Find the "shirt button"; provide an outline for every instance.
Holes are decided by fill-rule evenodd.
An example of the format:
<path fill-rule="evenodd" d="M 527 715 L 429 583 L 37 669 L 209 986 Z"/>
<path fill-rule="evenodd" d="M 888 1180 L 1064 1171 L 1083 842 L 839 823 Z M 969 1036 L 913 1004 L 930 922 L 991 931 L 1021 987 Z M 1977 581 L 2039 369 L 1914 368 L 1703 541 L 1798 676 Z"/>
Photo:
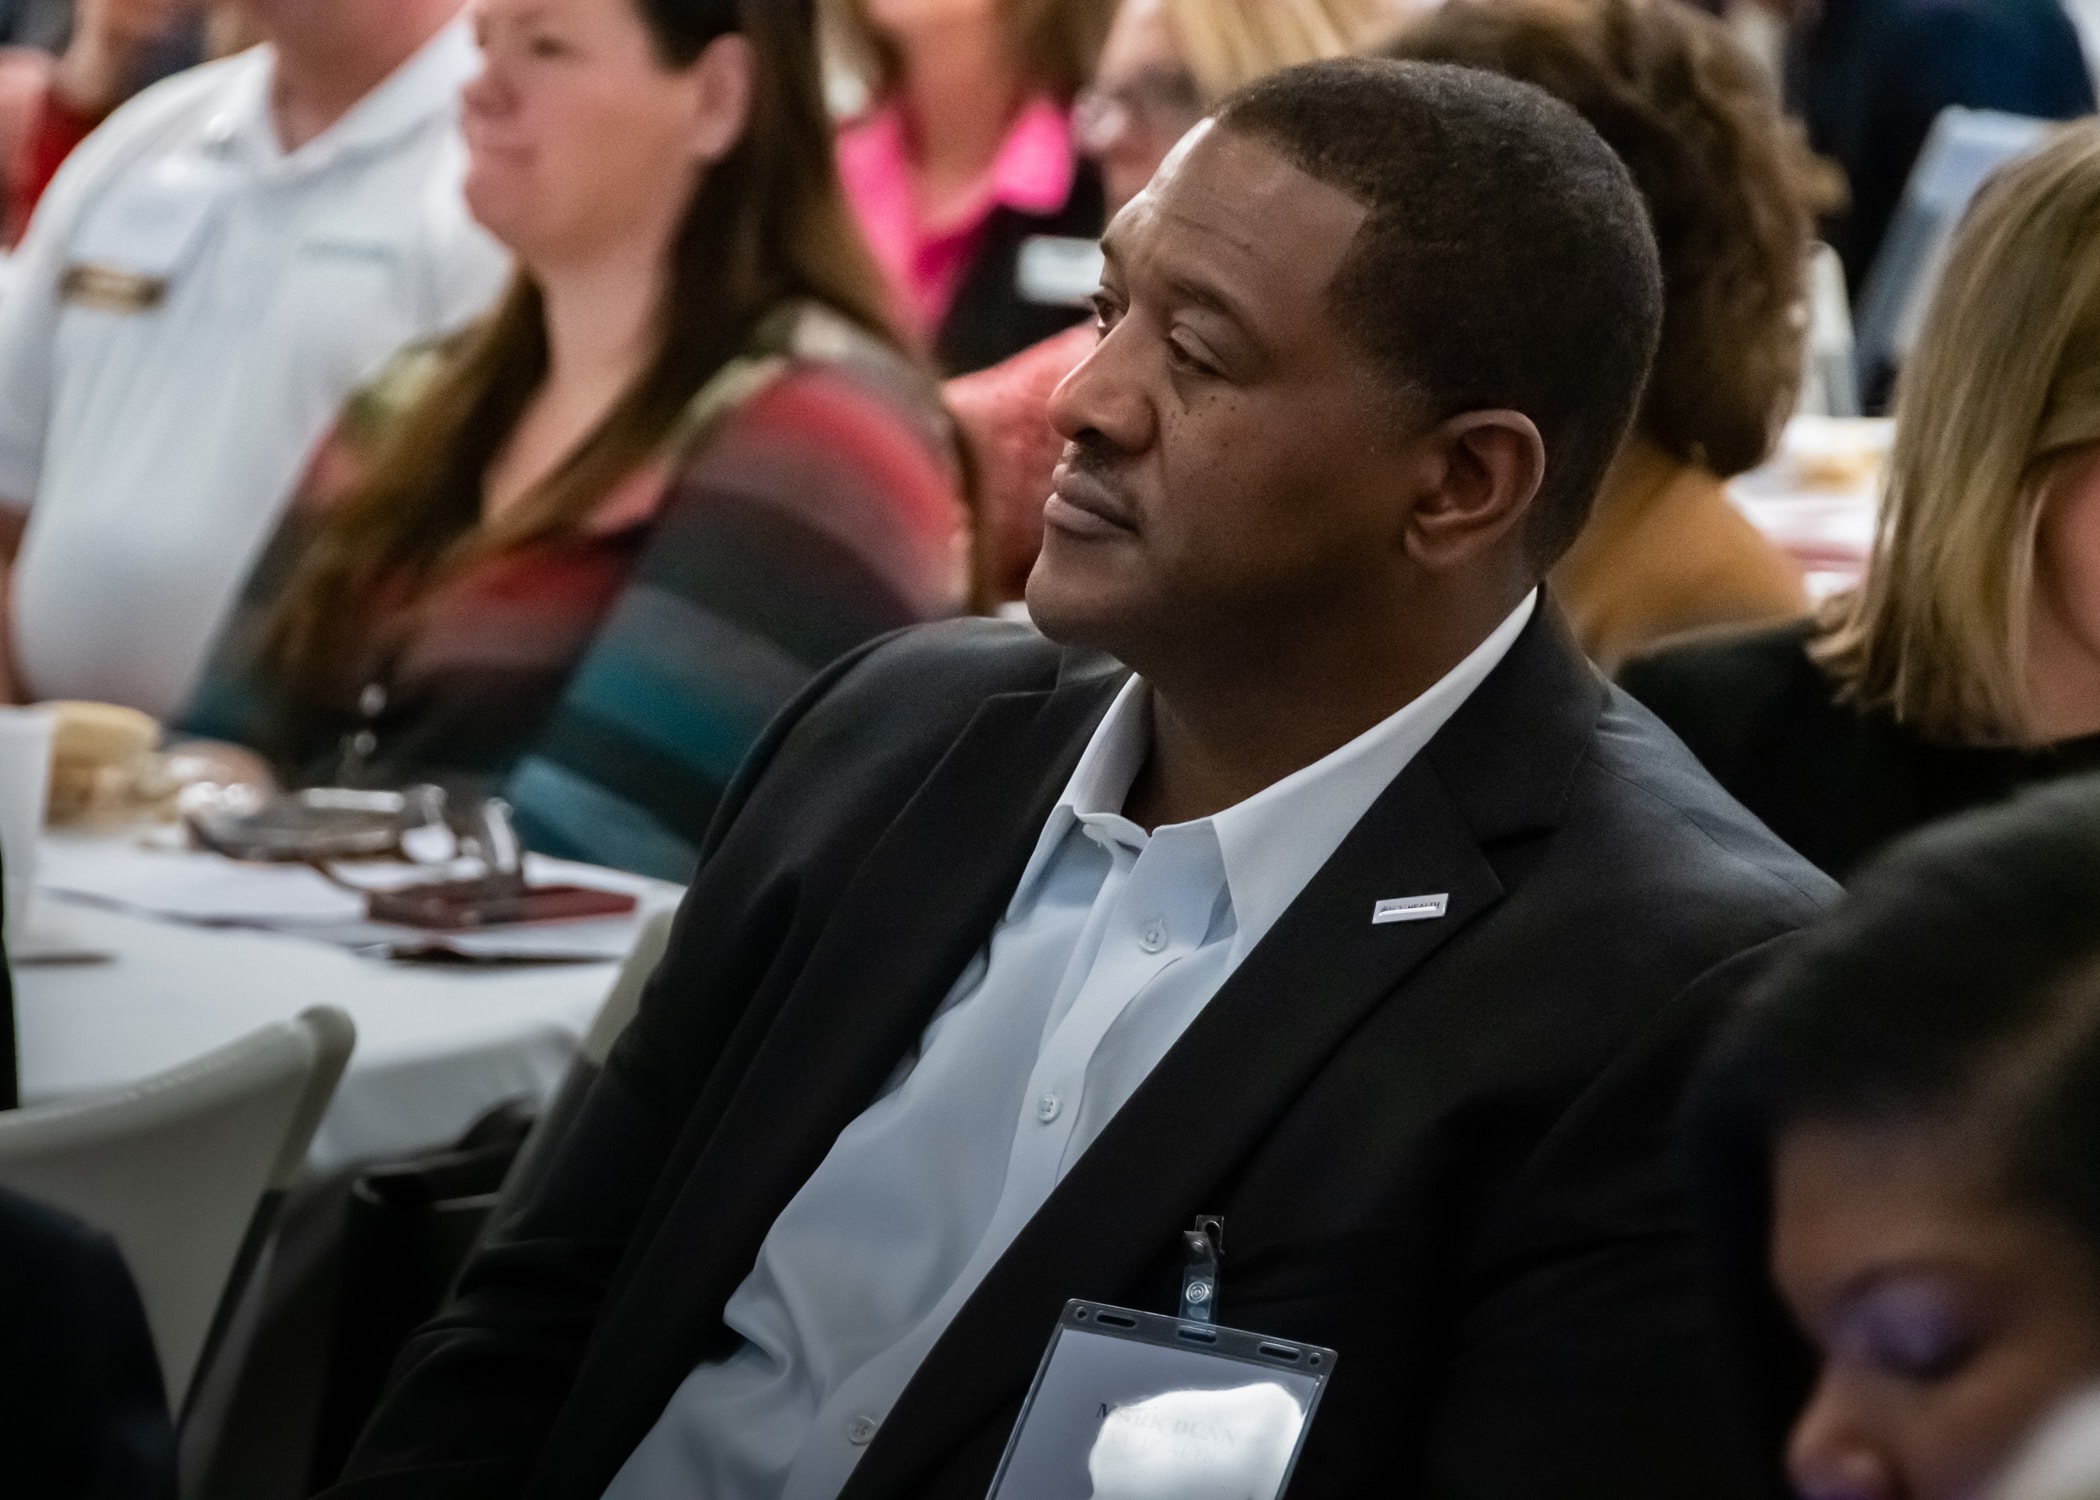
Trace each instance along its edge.
<path fill-rule="evenodd" d="M 1035 1108 L 1036 1116 L 1042 1123 L 1047 1124 L 1054 1122 L 1061 1112 L 1062 1100 L 1056 1092 L 1046 1092 L 1037 1100 Z"/>
<path fill-rule="evenodd" d="M 351 739 L 351 749 L 358 757 L 369 758 L 377 748 L 378 741 L 376 735 L 369 730 L 361 730 Z"/>
<path fill-rule="evenodd" d="M 847 1425 L 846 1434 L 849 1442 L 856 1447 L 867 1445 L 875 1435 L 880 1425 L 876 1418 L 866 1415 L 855 1416 Z"/>
<path fill-rule="evenodd" d="M 1158 953 L 1167 945 L 1167 931 L 1164 921 L 1159 918 L 1152 918 L 1147 921 L 1140 931 L 1139 940 L 1140 947 L 1147 953 Z"/>
<path fill-rule="evenodd" d="M 376 681 L 366 684 L 359 695 L 358 708 L 361 715 L 368 719 L 377 717 L 384 711 L 387 701 L 387 691 L 382 683 Z"/>

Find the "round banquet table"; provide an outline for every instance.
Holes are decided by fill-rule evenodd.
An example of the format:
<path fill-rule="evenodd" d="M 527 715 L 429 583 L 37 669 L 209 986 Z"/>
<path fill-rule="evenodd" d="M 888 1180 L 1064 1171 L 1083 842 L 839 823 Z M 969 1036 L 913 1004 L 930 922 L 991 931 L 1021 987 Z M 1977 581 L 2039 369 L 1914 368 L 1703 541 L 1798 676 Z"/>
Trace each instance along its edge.
<path fill-rule="evenodd" d="M 182 1063 L 312 1005 L 336 1005 L 354 1018 L 358 1034 L 353 1056 L 311 1147 L 310 1164 L 322 1171 L 448 1144 L 489 1107 L 520 1094 L 541 1102 L 552 1095 L 619 967 L 613 961 L 456 967 L 386 961 L 304 937 L 265 931 L 196 925 L 69 900 L 41 890 L 25 928 L 49 946 L 107 955 L 104 961 L 17 963 L 14 972 L 21 1093 L 25 1106 L 115 1087 Z M 646 910 L 675 901 L 676 887 L 658 886 L 642 899 Z"/>

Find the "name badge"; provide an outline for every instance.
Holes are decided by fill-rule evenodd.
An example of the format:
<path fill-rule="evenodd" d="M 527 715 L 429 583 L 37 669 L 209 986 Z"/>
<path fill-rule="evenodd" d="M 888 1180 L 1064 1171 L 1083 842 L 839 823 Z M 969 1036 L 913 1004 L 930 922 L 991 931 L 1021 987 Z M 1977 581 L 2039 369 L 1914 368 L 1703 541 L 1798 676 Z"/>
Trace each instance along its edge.
<path fill-rule="evenodd" d="M 102 312 L 135 313 L 153 309 L 164 300 L 169 284 L 165 278 L 143 276 L 107 266 L 73 264 L 63 272 L 59 285 L 60 300 Z"/>
<path fill-rule="evenodd" d="M 160 160 L 138 177 L 124 182 L 85 216 L 60 283 L 60 298 L 104 311 L 139 312 L 160 305 L 177 274 L 185 268 L 233 189 L 238 175 L 231 165 L 201 157 L 175 156 Z"/>
<path fill-rule="evenodd" d="M 1227 1496 L 1249 1500 L 1281 1500 L 1337 1356 L 1331 1350 L 1193 1321 L 1074 1300 L 1066 1306 L 994 1480 L 988 1500 L 1177 1500 Z"/>
<path fill-rule="evenodd" d="M 1374 925 L 1442 919 L 1447 914 L 1449 899 L 1448 893 L 1437 893 L 1381 900 L 1375 903 L 1372 919 Z"/>
<path fill-rule="evenodd" d="M 1039 305 L 1084 307 L 1099 288 L 1105 262 L 1097 240 L 1054 236 L 1034 236 L 1021 243 L 1017 265 L 1017 290 L 1024 301 Z"/>

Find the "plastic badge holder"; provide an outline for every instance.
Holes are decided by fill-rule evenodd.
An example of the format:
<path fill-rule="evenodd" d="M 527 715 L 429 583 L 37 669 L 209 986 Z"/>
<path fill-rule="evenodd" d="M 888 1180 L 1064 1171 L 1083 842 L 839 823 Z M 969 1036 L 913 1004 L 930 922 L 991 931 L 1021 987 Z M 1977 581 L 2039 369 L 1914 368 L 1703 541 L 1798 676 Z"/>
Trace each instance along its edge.
<path fill-rule="evenodd" d="M 1007 1447 L 987 1500 L 1281 1500 L 1337 1356 L 1328 1349 L 1196 1322 L 1075 1300 L 1067 1304 Z"/>

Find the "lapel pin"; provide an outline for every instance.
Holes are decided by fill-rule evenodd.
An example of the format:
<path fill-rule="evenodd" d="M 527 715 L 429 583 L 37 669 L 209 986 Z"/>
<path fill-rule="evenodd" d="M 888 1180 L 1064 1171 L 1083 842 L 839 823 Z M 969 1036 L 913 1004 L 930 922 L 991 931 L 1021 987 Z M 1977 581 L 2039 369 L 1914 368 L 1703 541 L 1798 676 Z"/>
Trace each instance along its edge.
<path fill-rule="evenodd" d="M 1372 920 L 1373 925 L 1439 919 L 1446 915 L 1449 900 L 1448 893 L 1433 894 L 1381 900 L 1375 904 Z"/>

